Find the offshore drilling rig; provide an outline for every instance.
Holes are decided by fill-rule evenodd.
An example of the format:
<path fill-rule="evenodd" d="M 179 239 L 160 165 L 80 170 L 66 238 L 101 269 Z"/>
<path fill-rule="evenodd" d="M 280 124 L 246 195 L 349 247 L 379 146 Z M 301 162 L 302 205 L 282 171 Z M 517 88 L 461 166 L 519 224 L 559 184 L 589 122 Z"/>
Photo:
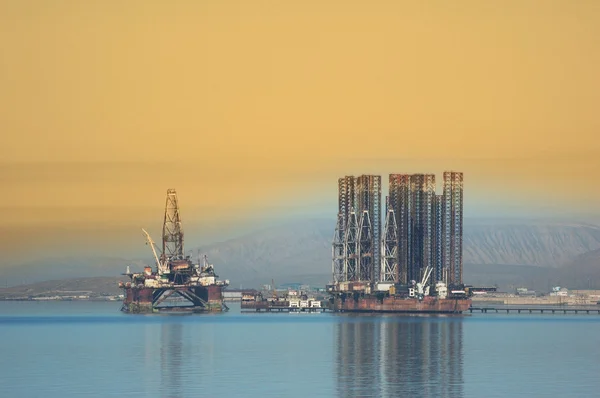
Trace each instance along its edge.
<path fill-rule="evenodd" d="M 164 218 L 162 240 L 162 251 L 158 248 L 147 231 L 142 228 L 147 244 L 151 248 L 155 262 L 155 268 L 145 266 L 143 273 L 131 273 L 128 266 L 125 274 L 130 278 L 130 282 L 119 282 L 119 287 L 124 289 L 125 295 L 121 311 L 129 313 L 144 313 L 182 311 L 199 312 L 217 312 L 229 310 L 222 300 L 222 289 L 230 284 L 228 280 L 220 281 L 215 273 L 214 266 L 208 263 L 205 255 L 203 265 L 193 263 L 189 256 L 184 256 L 184 235 L 179 210 L 177 195 L 175 189 L 168 189 L 167 194 Z M 171 296 L 178 296 L 185 305 L 160 305 Z"/>
<path fill-rule="evenodd" d="M 333 282 L 326 287 L 330 295 L 330 308 L 339 312 L 441 313 L 458 314 L 470 308 L 470 289 L 463 284 L 463 172 L 448 171 L 443 174 L 443 193 L 439 196 L 435 191 L 435 174 L 389 174 L 389 193 L 385 201 L 385 223 L 381 231 L 381 176 L 376 175 L 346 176 L 338 179 L 338 198 L 339 208 L 332 246 L 332 270 Z"/>

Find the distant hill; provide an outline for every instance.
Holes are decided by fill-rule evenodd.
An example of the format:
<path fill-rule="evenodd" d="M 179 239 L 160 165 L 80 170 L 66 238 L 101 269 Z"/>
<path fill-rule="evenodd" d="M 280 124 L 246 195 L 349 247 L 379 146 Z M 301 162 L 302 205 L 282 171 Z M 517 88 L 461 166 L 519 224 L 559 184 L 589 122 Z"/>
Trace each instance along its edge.
<path fill-rule="evenodd" d="M 507 221 L 503 220 L 483 222 L 476 220 L 465 220 L 464 231 L 464 262 L 471 264 L 494 264 L 527 265 L 558 267 L 574 260 L 576 256 L 600 248 L 600 227 L 595 225 L 579 223 L 571 223 L 556 221 L 532 220 L 517 220 Z"/>
<path fill-rule="evenodd" d="M 492 275 L 508 284 L 541 284 L 545 285 L 557 283 L 563 278 L 573 284 L 578 283 L 578 279 L 594 280 L 600 273 L 600 266 L 597 261 L 600 248 L 600 229 L 597 225 L 550 220 L 466 220 L 464 230 L 465 281 L 471 277 L 483 280 Z M 220 277 L 231 281 L 232 287 L 237 287 L 241 284 L 248 287 L 268 283 L 273 279 L 278 283 L 309 280 L 317 284 L 325 284 L 331 277 L 331 241 L 335 221 L 320 219 L 308 219 L 300 221 L 262 229 L 246 235 L 200 248 L 214 265 Z M 125 270 L 126 265 L 131 265 L 132 270 L 140 270 L 144 262 L 152 264 L 150 252 L 146 260 L 121 258 L 69 258 L 51 259 L 0 268 L 0 287 L 7 281 L 12 285 L 72 277 L 117 276 Z M 571 270 L 566 273 L 558 272 L 561 267 Z M 196 249 L 188 242 L 185 250 Z M 556 272 L 541 270 L 555 268 Z"/>
<path fill-rule="evenodd" d="M 574 258 L 565 266 L 560 269 L 563 272 L 562 279 L 565 285 L 576 287 L 581 289 L 596 288 L 600 287 L 600 249 L 596 249 L 579 255 Z"/>
<path fill-rule="evenodd" d="M 15 297 L 32 296 L 73 295 L 86 295 L 90 294 L 97 295 L 114 295 L 121 294 L 122 290 L 118 288 L 118 282 L 128 280 L 128 278 L 110 277 L 89 277 L 87 278 L 78 278 L 58 280 L 53 280 L 7 288 L 0 288 L 0 298 Z"/>
<path fill-rule="evenodd" d="M 476 271 L 477 267 L 488 265 L 487 269 L 495 272 L 503 267 L 514 270 L 521 266 L 529 266 L 534 275 L 523 277 L 531 279 L 545 272 L 532 270 L 545 267 L 556 268 L 582 260 L 585 253 L 600 249 L 600 227 L 589 224 L 539 220 L 465 220 L 464 239 L 464 261 L 469 270 Z M 222 275 L 236 275 L 232 280 L 259 281 L 265 283 L 273 277 L 277 280 L 295 278 L 302 276 L 326 282 L 331 274 L 331 243 L 333 227 L 332 222 L 324 220 L 307 220 L 303 222 L 273 228 L 204 248 L 210 259 L 218 268 Z M 600 267 L 592 268 L 592 272 L 600 271 Z"/>
<path fill-rule="evenodd" d="M 266 229 L 238 238 L 201 248 L 202 252 L 207 254 L 209 261 L 214 264 L 220 276 L 230 279 L 236 284 L 242 283 L 249 284 L 262 284 L 269 283 L 273 277 L 276 283 L 291 279 L 299 279 L 299 277 L 314 274 L 325 276 L 330 274 L 331 262 L 331 240 L 333 236 L 333 228 L 328 221 L 318 220 L 305 220 L 305 221 Z"/>
<path fill-rule="evenodd" d="M 0 270 L 0 287 L 37 283 L 43 281 L 68 279 L 73 278 L 82 278 L 116 276 L 124 273 L 128 264 L 132 270 L 141 270 L 146 261 L 132 258 L 112 257 L 74 257 L 66 257 L 48 258 L 15 265 L 3 266 Z"/>

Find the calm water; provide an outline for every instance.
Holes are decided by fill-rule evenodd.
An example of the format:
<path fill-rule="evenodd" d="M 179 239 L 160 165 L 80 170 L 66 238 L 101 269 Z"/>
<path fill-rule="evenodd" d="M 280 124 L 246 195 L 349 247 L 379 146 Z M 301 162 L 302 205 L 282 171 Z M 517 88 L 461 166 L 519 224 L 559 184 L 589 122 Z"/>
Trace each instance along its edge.
<path fill-rule="evenodd" d="M 493 397 L 598 396 L 600 389 L 600 315 L 474 315 L 457 318 L 441 317 L 356 316 L 328 314 L 241 314 L 235 304 L 229 313 L 214 315 L 126 315 L 119 312 L 120 303 L 68 302 L 64 303 L 0 302 L 0 397 L 108 397 L 112 396 L 143 397 L 199 397 L 203 396 L 250 397 L 395 397 L 408 394 L 412 397 Z"/>

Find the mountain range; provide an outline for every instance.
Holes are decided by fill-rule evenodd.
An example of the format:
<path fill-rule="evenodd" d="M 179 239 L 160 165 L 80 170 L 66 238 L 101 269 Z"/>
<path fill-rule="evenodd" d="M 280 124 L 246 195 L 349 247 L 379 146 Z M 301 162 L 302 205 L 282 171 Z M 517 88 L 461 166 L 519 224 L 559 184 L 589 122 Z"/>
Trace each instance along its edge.
<path fill-rule="evenodd" d="M 574 287 L 600 287 L 600 225 L 557 220 L 493 219 L 464 219 L 464 278 L 466 283 L 496 283 L 504 287 L 526 283 L 541 290 L 557 283 Z M 192 250 L 206 254 L 222 279 L 230 279 L 232 287 L 256 287 L 274 280 L 277 284 L 286 282 L 327 283 L 331 274 L 331 242 L 333 234 L 334 221 L 326 219 L 305 219 L 262 229 L 236 238 L 198 248 L 186 241 L 186 251 Z M 144 263 L 152 264 L 150 252 L 147 258 L 95 257 L 74 257 L 52 258 L 0 268 L 0 283 L 8 286 L 54 279 L 105 276 L 119 276 L 128 264 L 132 270 L 140 270 Z"/>

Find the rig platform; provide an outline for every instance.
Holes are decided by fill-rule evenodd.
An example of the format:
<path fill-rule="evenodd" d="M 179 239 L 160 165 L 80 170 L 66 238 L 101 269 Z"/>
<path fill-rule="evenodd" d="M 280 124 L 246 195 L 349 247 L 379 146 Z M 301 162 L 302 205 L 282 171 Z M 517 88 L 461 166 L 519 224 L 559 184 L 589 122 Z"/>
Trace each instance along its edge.
<path fill-rule="evenodd" d="M 328 307 L 335 312 L 403 313 L 426 314 L 461 314 L 471 308 L 470 290 L 463 285 L 448 288 L 445 282 L 437 282 L 432 293 L 428 283 L 433 268 L 427 267 L 424 276 L 420 282 L 413 281 L 407 285 L 384 282 L 375 283 L 355 281 L 351 282 L 344 282 L 328 285 L 327 289 L 331 296 Z"/>
<path fill-rule="evenodd" d="M 370 312 L 393 313 L 411 313 L 452 314 L 460 314 L 469 310 L 472 300 L 461 298 L 462 299 L 440 298 L 429 296 L 422 299 L 399 297 L 395 296 L 381 297 L 366 295 L 368 296 L 348 297 L 339 297 L 334 300 L 332 309 L 337 312 Z"/>

